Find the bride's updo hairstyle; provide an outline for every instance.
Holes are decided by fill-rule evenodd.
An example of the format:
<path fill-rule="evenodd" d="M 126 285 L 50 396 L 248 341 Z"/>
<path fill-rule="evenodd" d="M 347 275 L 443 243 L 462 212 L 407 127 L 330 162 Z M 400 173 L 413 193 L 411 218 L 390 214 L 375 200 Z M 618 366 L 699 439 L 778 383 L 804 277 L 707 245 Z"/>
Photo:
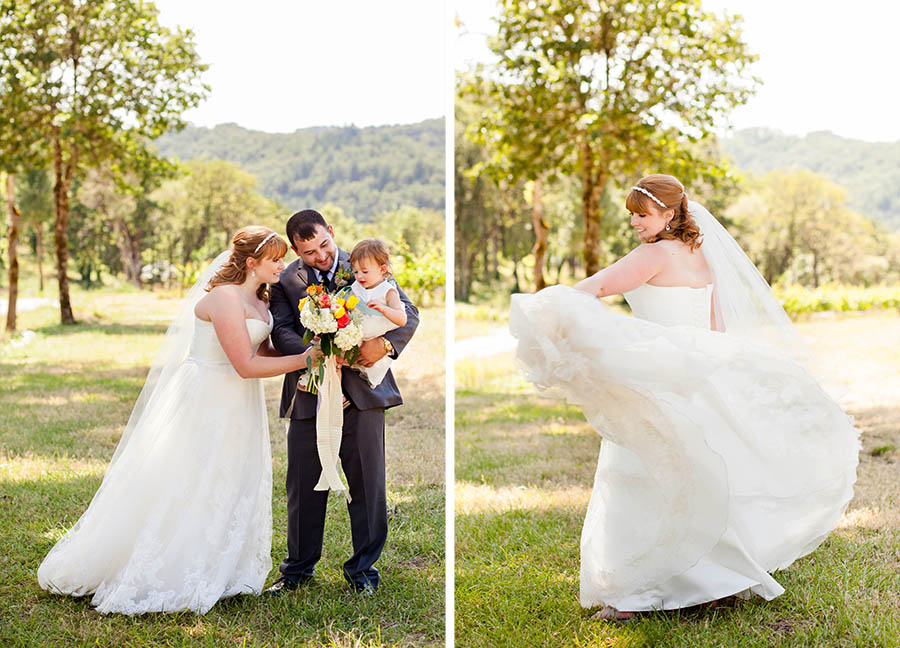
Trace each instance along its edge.
<path fill-rule="evenodd" d="M 261 259 L 265 258 L 274 259 L 281 258 L 287 253 L 288 247 L 282 238 L 273 230 L 264 226 L 247 226 L 237 231 L 232 240 L 232 249 L 230 258 L 209 282 L 207 291 L 218 285 L 229 284 L 243 284 L 248 274 L 248 269 L 246 263 L 247 258 Z M 269 301 L 269 293 L 268 284 L 263 283 L 257 291 L 257 297 L 265 302 Z"/>
<path fill-rule="evenodd" d="M 626 209 L 632 213 L 649 213 L 652 206 L 658 209 L 674 209 L 674 215 L 669 224 L 670 230 L 662 229 L 651 242 L 662 240 L 681 240 L 693 250 L 697 249 L 702 243 L 701 233 L 688 208 L 688 199 L 683 185 L 673 176 L 661 174 L 653 174 L 640 179 L 626 198 Z M 639 190 L 646 190 L 666 206 L 662 208 L 652 197 Z"/>

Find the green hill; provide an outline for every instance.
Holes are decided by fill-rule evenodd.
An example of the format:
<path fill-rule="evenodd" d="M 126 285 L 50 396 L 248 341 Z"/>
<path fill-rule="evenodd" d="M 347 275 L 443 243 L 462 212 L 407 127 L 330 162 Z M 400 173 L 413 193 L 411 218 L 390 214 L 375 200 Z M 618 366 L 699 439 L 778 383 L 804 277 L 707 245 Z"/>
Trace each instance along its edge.
<path fill-rule="evenodd" d="M 235 124 L 222 124 L 212 128 L 189 126 L 180 132 L 166 134 L 154 142 L 164 156 L 187 160 L 200 157 L 216 158 L 237 164 L 258 177 L 260 193 L 282 204 L 290 211 L 332 203 L 342 208 L 347 215 L 365 223 L 378 214 L 404 205 L 443 210 L 445 189 L 444 174 L 445 148 L 444 119 L 431 119 L 416 124 L 367 127 L 319 127 L 300 129 L 292 133 L 269 133 L 245 129 Z"/>
<path fill-rule="evenodd" d="M 786 135 L 770 129 L 744 129 L 735 132 L 733 136 L 722 141 L 723 151 L 733 158 L 738 169 L 755 174 L 761 174 L 778 168 L 802 167 L 825 176 L 848 190 L 847 198 L 850 208 L 896 230 L 900 229 L 900 141 L 892 143 L 880 142 L 875 143 L 843 138 L 827 131 L 814 132 L 802 137 Z"/>

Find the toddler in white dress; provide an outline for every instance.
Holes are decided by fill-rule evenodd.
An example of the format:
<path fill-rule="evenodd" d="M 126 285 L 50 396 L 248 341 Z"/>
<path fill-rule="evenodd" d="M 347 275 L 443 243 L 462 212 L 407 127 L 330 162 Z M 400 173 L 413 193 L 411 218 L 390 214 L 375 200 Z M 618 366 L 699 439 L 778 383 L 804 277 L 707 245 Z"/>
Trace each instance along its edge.
<path fill-rule="evenodd" d="M 399 297 L 399 291 L 391 280 L 389 251 L 385 243 L 377 239 L 365 239 L 357 244 L 351 252 L 350 261 L 355 279 L 350 291 L 361 301 L 356 310 L 363 314 L 363 339 L 367 340 L 383 336 L 386 332 L 405 325 L 407 320 L 406 311 Z M 369 368 L 355 363 L 352 368 L 358 370 L 373 388 L 380 384 L 391 365 L 391 359 L 387 354 Z"/>

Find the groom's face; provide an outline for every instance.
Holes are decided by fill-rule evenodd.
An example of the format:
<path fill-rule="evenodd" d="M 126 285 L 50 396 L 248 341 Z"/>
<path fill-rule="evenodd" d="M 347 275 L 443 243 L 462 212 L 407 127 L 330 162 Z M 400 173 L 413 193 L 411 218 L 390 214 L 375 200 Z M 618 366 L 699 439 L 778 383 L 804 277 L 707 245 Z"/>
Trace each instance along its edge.
<path fill-rule="evenodd" d="M 293 243 L 293 248 L 305 265 L 327 271 L 332 267 L 337 250 L 333 237 L 333 230 L 331 226 L 323 227 L 317 224 L 313 238 L 302 240 L 295 236 Z"/>

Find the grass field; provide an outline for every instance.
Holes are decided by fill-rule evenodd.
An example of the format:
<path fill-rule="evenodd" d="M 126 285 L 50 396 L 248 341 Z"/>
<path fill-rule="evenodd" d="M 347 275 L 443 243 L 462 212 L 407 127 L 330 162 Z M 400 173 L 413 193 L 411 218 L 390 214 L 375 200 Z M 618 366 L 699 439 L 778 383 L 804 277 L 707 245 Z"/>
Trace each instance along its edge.
<path fill-rule="evenodd" d="M 862 430 L 863 447 L 854 499 L 834 533 L 818 550 L 775 575 L 787 592 L 770 603 L 758 597 L 731 607 L 648 614 L 626 625 L 591 620 L 578 603 L 579 546 L 581 527 L 590 495 L 600 440 L 577 409 L 539 396 L 515 369 L 512 353 L 456 361 L 455 419 L 456 423 L 456 647 L 465 648 L 506 646 L 527 647 L 650 647 L 683 648 L 900 646 L 900 318 L 896 312 L 882 312 L 864 316 L 813 317 L 798 326 L 822 358 L 830 382 L 845 387 L 843 402 Z M 473 311 L 468 322 L 455 321 L 457 331 L 491 332 L 486 323 L 503 317 Z"/>
<path fill-rule="evenodd" d="M 351 554 L 349 520 L 341 497 L 333 495 L 329 505 L 324 552 L 314 585 L 279 598 L 243 596 L 219 602 L 206 616 L 153 614 L 138 617 L 104 616 L 93 611 L 86 599 L 51 596 L 37 586 L 36 569 L 61 532 L 77 520 L 97 488 L 144 379 L 149 364 L 179 300 L 176 294 L 127 289 L 86 292 L 72 288 L 77 326 L 58 326 L 58 308 L 49 306 L 19 314 L 19 330 L 32 329 L 36 336 L 21 348 L 7 337 L 0 338 L 0 533 L 0 646 L 442 646 L 444 642 L 444 312 L 440 309 L 422 310 L 419 331 L 393 368 L 407 404 L 387 412 L 387 471 L 390 536 L 379 566 L 384 580 L 375 597 L 362 598 L 348 591 L 339 566 Z M 272 579 L 278 576 L 277 565 L 286 554 L 286 506 L 285 502 L 286 440 L 277 413 L 280 379 L 265 380 L 274 463 Z"/>

